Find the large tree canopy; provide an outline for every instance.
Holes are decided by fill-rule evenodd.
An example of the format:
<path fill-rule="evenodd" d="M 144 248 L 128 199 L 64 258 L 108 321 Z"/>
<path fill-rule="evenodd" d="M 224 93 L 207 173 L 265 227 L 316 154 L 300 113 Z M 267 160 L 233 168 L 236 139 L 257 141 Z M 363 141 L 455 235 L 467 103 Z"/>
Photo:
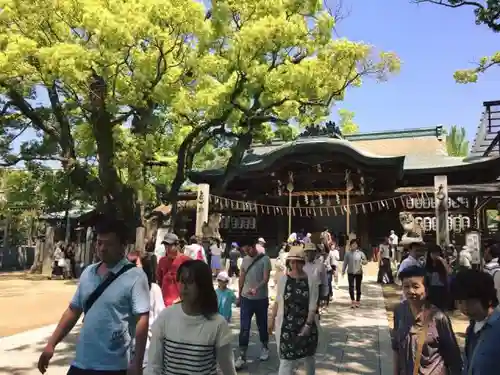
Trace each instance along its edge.
<path fill-rule="evenodd" d="M 149 160 L 163 160 L 177 165 L 172 189 L 174 195 L 186 178 L 186 171 L 197 165 L 197 156 L 221 148 L 233 148 L 227 171 L 237 163 L 252 140 L 290 134 L 290 123 L 308 124 L 325 118 L 335 101 L 342 100 L 348 86 L 359 86 L 364 75 L 382 79 L 400 67 L 395 54 L 375 51 L 370 45 L 332 37 L 334 19 L 319 0 L 298 1 L 230 0 L 214 1 L 208 12 L 200 1 L 148 0 L 62 0 L 55 2 L 51 0 L 0 0 L 0 91 L 1 97 L 0 158 L 7 166 L 22 161 L 58 160 L 76 186 L 91 193 L 102 203 L 109 203 L 123 215 L 136 216 L 135 202 L 149 192 L 144 183 L 149 177 L 144 165 Z M 33 139 L 21 143 L 19 151 L 13 146 L 13 141 L 26 130 Z"/>
<path fill-rule="evenodd" d="M 417 3 L 430 3 L 451 8 L 457 8 L 468 7 L 472 9 L 475 17 L 475 23 L 478 25 L 484 25 L 488 27 L 494 32 L 500 32 L 500 0 L 480 0 L 476 1 L 460 0 L 413 0 Z M 454 75 L 455 80 L 459 83 L 473 83 L 477 82 L 479 75 L 491 68 L 500 64 L 500 50 L 490 56 L 486 56 L 480 59 L 476 67 L 470 69 L 458 70 Z"/>

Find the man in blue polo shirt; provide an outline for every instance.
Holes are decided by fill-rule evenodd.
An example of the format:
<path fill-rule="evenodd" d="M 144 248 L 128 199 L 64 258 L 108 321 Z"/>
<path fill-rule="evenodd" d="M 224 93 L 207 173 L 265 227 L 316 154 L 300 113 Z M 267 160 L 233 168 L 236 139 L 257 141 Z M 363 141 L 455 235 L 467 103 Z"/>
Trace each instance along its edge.
<path fill-rule="evenodd" d="M 78 288 L 68 308 L 60 319 L 59 323 L 40 356 L 38 367 L 41 373 L 45 373 L 57 345 L 72 329 L 80 317 L 83 311 L 87 309 L 76 347 L 76 354 L 67 375 L 142 375 L 142 366 L 148 331 L 148 324 L 150 303 L 149 298 L 150 294 L 146 275 L 142 269 L 134 267 L 128 268 L 130 263 L 125 259 L 125 240 L 127 233 L 126 227 L 122 222 L 112 219 L 102 218 L 96 227 L 97 237 L 97 251 L 101 261 L 86 268 L 81 276 Z M 124 266 L 126 271 L 122 273 L 103 291 L 90 308 L 86 304 L 93 291 L 111 275 L 119 273 Z M 131 355 L 132 343 L 135 338 L 134 356 Z"/>

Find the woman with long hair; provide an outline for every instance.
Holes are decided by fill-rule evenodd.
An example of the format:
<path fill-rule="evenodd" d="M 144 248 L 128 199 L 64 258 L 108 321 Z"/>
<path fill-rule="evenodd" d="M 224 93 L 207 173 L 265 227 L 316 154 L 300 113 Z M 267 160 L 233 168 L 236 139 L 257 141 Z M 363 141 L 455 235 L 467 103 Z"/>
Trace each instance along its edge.
<path fill-rule="evenodd" d="M 304 360 L 307 375 L 313 375 L 315 371 L 315 355 L 318 343 L 318 322 L 317 315 L 319 292 L 319 286 L 314 277 L 308 277 L 303 268 L 305 263 L 305 256 L 303 248 L 299 246 L 295 246 L 288 252 L 287 263 L 288 272 L 282 276 L 278 283 L 276 300 L 273 307 L 268 327 L 271 334 L 275 328 L 275 334 L 280 360 L 278 375 L 289 375 L 293 374 L 298 361 Z"/>
<path fill-rule="evenodd" d="M 223 375 L 236 375 L 231 344 L 231 332 L 227 322 L 218 312 L 218 303 L 216 293 L 213 287 L 211 269 L 206 263 L 200 260 L 188 260 L 181 265 L 177 271 L 177 280 L 179 284 L 180 296 L 181 301 L 165 309 L 156 320 L 152 328 L 152 336 L 148 356 L 148 365 L 145 374 L 152 375 L 193 374 L 202 375 L 215 375 L 217 370 L 217 363 Z"/>
<path fill-rule="evenodd" d="M 430 303 L 427 293 L 428 287 L 428 279 L 425 268 L 418 266 L 409 266 L 398 274 L 403 286 L 403 292 L 406 299 L 397 306 L 394 312 L 394 328 L 392 332 L 392 347 L 394 354 L 394 375 L 430 374 L 435 375 L 460 375 L 462 367 L 462 360 L 459 347 L 449 319 L 440 309 Z"/>
<path fill-rule="evenodd" d="M 449 278 L 448 265 L 444 259 L 443 250 L 437 245 L 432 245 L 427 249 L 425 268 L 429 279 L 428 292 L 428 298 L 430 303 L 443 310 L 447 309 L 449 306 L 449 284 L 448 280 Z"/>

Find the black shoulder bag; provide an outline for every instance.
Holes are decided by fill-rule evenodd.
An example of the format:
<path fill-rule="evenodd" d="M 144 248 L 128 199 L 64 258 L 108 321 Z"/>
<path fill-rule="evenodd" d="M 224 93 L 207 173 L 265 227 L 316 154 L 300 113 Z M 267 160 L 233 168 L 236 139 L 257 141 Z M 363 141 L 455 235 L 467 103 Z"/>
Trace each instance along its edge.
<path fill-rule="evenodd" d="M 90 295 L 87 299 L 84 304 L 84 313 L 87 314 L 90 309 L 93 305 L 108 287 L 118 278 L 123 274 L 129 270 L 136 267 L 135 264 L 125 264 L 116 274 L 112 274 L 107 277 Z"/>

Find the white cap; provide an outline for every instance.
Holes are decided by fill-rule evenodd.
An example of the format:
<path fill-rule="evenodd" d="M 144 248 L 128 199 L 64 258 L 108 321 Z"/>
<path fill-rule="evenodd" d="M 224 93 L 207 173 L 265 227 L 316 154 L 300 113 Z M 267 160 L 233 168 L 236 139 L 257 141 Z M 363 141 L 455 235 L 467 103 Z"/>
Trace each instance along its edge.
<path fill-rule="evenodd" d="M 257 241 L 258 243 L 262 243 L 264 244 L 267 242 L 263 239 L 265 238 L 259 237 Z"/>
<path fill-rule="evenodd" d="M 221 271 L 217 276 L 217 281 L 221 281 L 228 282 L 230 279 L 227 272 L 225 271 Z"/>

